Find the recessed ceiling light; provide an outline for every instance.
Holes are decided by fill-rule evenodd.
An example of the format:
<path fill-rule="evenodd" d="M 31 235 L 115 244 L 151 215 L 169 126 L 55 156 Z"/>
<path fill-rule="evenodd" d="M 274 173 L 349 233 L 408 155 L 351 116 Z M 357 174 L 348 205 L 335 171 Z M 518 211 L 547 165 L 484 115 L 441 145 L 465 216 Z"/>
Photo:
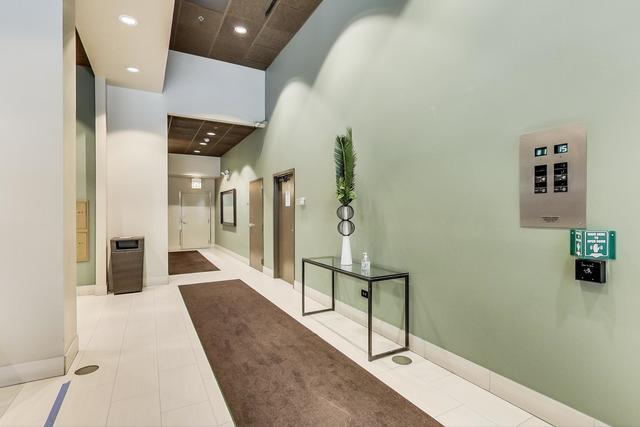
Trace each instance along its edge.
<path fill-rule="evenodd" d="M 205 142 L 200 142 L 199 144 L 203 146 L 206 146 L 208 144 Z"/>
<path fill-rule="evenodd" d="M 128 15 L 120 15 L 118 19 L 120 22 L 126 25 L 131 26 L 136 26 L 138 25 L 138 21 L 133 17 Z"/>
<path fill-rule="evenodd" d="M 213 132 L 207 132 L 207 135 L 211 136 L 215 136 L 216 134 Z"/>
<path fill-rule="evenodd" d="M 131 73 L 138 73 L 140 70 L 138 68 L 134 67 L 129 66 L 131 67 L 126 67 L 126 70 Z"/>
<path fill-rule="evenodd" d="M 194 153 L 199 154 L 200 152 L 200 150 L 194 150 Z"/>
<path fill-rule="evenodd" d="M 234 27 L 234 31 L 239 34 L 243 35 L 247 33 L 248 31 L 246 27 L 239 25 L 238 25 Z"/>
<path fill-rule="evenodd" d="M 204 142 L 208 142 L 211 140 L 208 138 L 204 138 L 204 140 L 203 138 Z"/>

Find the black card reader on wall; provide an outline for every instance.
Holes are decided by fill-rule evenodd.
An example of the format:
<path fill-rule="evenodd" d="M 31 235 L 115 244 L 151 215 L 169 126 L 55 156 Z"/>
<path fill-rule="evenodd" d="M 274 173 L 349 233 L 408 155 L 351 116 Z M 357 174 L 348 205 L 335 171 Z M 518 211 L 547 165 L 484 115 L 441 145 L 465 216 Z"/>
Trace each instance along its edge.
<path fill-rule="evenodd" d="M 601 284 L 606 283 L 606 261 L 601 260 L 581 259 L 576 259 L 575 264 L 575 279 L 579 281 L 583 281 Z"/>

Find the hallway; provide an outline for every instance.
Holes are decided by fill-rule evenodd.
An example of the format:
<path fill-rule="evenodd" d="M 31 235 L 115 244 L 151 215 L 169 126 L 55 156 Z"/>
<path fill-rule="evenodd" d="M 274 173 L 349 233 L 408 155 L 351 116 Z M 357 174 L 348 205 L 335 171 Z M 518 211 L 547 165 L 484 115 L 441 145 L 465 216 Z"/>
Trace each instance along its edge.
<path fill-rule="evenodd" d="M 388 357 L 371 363 L 366 360 L 366 329 L 337 313 L 324 313 L 318 316 L 301 318 L 300 313 L 300 294 L 283 281 L 270 278 L 221 251 L 213 249 L 200 251 L 218 267 L 221 271 L 172 276 L 170 286 L 148 287 L 140 294 L 78 297 L 78 326 L 80 338 L 80 351 L 72 369 L 95 363 L 101 367 L 97 372 L 83 377 L 70 375 L 24 385 L 0 421 L 0 426 L 43 425 L 61 385 L 71 379 L 71 384 L 56 421 L 55 426 L 228 426 L 233 422 L 180 295 L 178 285 L 239 278 L 322 338 L 348 356 L 420 408 L 447 426 L 543 426 L 548 424 L 440 367 L 412 353 L 413 364 L 406 366 L 395 365 Z M 380 349 L 394 344 L 377 335 L 374 346 Z"/>

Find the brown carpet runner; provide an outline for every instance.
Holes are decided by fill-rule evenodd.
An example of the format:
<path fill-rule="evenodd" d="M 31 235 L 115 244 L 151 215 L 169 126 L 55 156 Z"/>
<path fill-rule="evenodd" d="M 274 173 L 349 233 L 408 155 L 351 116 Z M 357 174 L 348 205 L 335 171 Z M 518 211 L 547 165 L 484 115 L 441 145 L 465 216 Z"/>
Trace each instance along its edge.
<path fill-rule="evenodd" d="M 217 282 L 179 286 L 182 296 L 236 425 L 241 426 L 440 426 L 439 423 L 291 317 L 240 280 Z"/>
<path fill-rule="evenodd" d="M 181 252 L 169 252 L 169 275 L 174 275 L 213 271 L 219 271 L 219 269 L 201 254 L 197 251 L 185 251 Z"/>

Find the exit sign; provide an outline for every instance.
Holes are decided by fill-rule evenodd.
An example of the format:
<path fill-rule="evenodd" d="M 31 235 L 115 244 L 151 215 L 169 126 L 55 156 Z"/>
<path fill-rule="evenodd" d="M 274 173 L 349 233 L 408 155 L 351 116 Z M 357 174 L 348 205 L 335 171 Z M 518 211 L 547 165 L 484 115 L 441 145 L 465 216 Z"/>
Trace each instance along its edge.
<path fill-rule="evenodd" d="M 571 255 L 582 258 L 608 260 L 616 260 L 616 232 L 604 230 L 570 230 L 570 236 L 571 246 L 570 251 Z"/>

